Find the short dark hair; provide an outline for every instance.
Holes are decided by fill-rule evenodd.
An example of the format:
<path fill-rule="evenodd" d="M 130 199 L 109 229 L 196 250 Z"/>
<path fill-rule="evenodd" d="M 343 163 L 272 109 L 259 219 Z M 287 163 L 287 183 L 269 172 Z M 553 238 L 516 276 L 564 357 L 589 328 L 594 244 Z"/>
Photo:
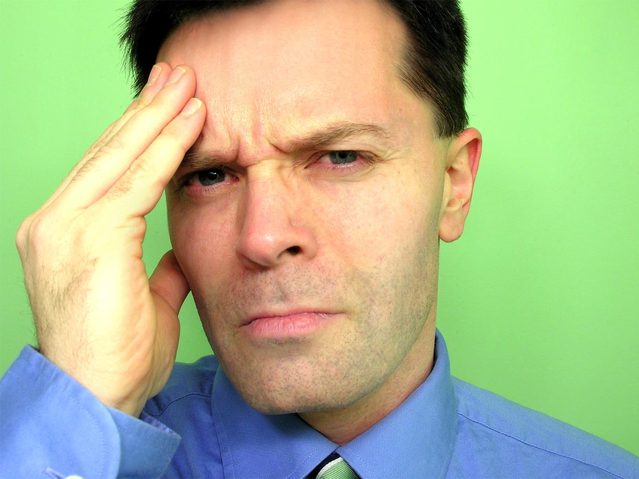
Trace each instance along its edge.
<path fill-rule="evenodd" d="M 411 90 L 419 96 L 431 101 L 435 108 L 437 132 L 442 137 L 455 135 L 466 127 L 468 120 L 465 108 L 465 91 L 464 73 L 466 64 L 467 42 L 465 22 L 457 0 L 382 0 L 397 12 L 407 28 L 409 38 L 406 52 L 400 66 L 400 76 Z M 171 33 L 188 20 L 208 13 L 261 3 L 269 0 L 201 0 L 197 1 L 163 0 L 135 0 L 124 18 L 125 26 L 119 41 L 126 51 L 133 75 L 134 87 L 138 92 L 142 89 L 163 43 Z"/>

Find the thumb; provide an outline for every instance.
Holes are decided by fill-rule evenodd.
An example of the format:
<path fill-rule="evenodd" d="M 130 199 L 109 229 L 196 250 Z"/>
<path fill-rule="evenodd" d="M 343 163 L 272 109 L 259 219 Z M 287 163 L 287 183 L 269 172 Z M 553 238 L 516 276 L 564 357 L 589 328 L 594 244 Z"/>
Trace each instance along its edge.
<path fill-rule="evenodd" d="M 177 314 L 190 290 L 188 283 L 182 271 L 172 250 L 164 254 L 150 278 L 149 283 L 151 291 L 154 295 L 160 298 Z"/>

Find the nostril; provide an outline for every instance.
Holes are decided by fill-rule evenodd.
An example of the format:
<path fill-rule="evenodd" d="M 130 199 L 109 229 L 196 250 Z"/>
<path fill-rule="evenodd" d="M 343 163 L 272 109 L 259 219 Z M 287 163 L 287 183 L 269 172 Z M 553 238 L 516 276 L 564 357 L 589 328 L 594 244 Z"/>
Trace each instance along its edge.
<path fill-rule="evenodd" d="M 292 255 L 296 255 L 300 253 L 301 253 L 301 248 L 298 246 L 294 246 L 287 248 L 287 250 L 286 251 Z"/>

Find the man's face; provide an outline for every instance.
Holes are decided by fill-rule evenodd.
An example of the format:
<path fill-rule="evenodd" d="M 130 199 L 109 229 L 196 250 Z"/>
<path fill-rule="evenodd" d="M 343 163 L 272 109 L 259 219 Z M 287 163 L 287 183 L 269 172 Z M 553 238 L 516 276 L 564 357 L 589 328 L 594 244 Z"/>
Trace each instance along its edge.
<path fill-rule="evenodd" d="M 438 257 L 438 233 L 443 212 L 445 164 L 448 141 L 436 139 L 432 108 L 409 91 L 397 74 L 405 37 L 401 22 L 382 3 L 357 0 L 310 2 L 283 0 L 211 15 L 184 24 L 165 42 L 158 59 L 174 65 L 187 64 L 195 69 L 198 85 L 196 95 L 207 105 L 207 121 L 193 154 L 187 157 L 167 189 L 170 230 L 174 251 L 192 290 L 205 330 L 228 376 L 249 403 L 266 413 L 318 411 L 349 407 L 417 368 L 424 376 L 432 356 Z"/>

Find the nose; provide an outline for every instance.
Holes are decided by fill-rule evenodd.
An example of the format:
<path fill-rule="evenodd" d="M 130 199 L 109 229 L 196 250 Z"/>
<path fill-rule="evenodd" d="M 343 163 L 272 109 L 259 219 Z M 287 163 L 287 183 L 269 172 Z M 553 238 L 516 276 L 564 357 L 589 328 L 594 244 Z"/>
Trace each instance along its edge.
<path fill-rule="evenodd" d="M 273 268 L 295 258 L 312 258 L 317 253 L 317 241 L 311 229 L 307 212 L 295 189 L 291 185 L 287 185 L 278 173 L 262 175 L 258 178 L 247 179 L 242 210 L 240 216 L 241 227 L 237 247 L 237 254 L 245 265 L 252 268 Z"/>

